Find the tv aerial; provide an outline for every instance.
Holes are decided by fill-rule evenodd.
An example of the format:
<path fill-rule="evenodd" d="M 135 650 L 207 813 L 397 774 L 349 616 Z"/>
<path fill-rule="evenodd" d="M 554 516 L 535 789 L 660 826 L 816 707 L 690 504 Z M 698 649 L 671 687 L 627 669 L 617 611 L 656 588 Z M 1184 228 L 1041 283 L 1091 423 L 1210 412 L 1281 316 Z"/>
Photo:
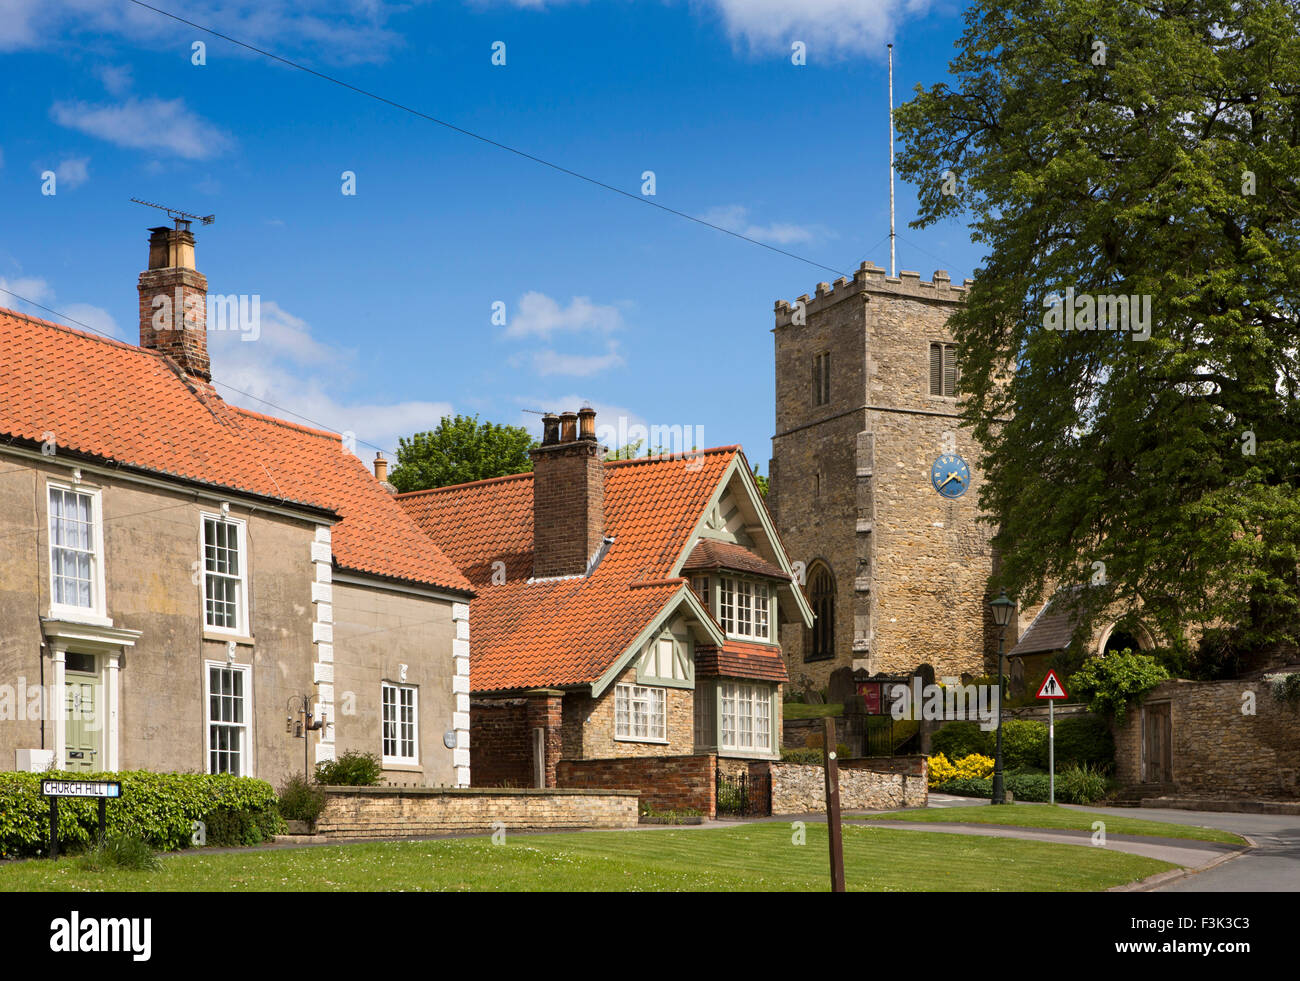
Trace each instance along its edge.
<path fill-rule="evenodd" d="M 191 221 L 198 221 L 206 225 L 212 225 L 215 220 L 215 214 L 200 216 L 159 204 L 131 197 L 130 201 L 164 211 L 175 222 L 175 226 L 179 231 L 183 223 L 187 225 Z"/>

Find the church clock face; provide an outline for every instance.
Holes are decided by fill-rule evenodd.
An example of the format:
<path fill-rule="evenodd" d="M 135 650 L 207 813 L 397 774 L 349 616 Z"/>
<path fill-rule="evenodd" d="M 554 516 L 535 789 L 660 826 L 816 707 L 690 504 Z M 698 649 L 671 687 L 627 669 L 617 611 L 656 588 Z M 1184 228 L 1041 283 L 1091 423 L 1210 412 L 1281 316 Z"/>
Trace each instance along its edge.
<path fill-rule="evenodd" d="M 971 480 L 968 466 L 960 456 L 953 454 L 943 454 L 935 460 L 931 469 L 931 481 L 934 488 L 941 496 L 950 499 L 955 499 L 963 495 L 968 488 Z"/>

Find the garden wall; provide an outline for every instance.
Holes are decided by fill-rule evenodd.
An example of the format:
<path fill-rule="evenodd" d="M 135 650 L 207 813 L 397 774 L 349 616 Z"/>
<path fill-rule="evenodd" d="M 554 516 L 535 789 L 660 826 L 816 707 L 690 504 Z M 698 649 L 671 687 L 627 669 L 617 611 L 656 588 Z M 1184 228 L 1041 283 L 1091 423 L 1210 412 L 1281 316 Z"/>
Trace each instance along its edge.
<path fill-rule="evenodd" d="M 925 759 L 921 757 L 900 757 L 890 761 L 844 761 L 839 768 L 840 807 L 844 810 L 876 810 L 926 806 L 928 799 L 928 781 Z M 825 770 L 821 766 L 772 762 L 772 814 L 825 813 Z"/>
<path fill-rule="evenodd" d="M 1171 715 L 1172 776 L 1176 795 L 1224 798 L 1300 799 L 1300 708 L 1274 698 L 1269 682 L 1240 680 L 1209 682 L 1174 680 L 1161 683 L 1144 698 L 1143 705 L 1168 701 Z M 1117 778 L 1126 786 L 1142 783 L 1142 707 L 1129 707 L 1124 724 L 1114 724 Z M 1245 693 L 1253 693 L 1255 715 L 1242 713 Z"/>
<path fill-rule="evenodd" d="M 485 788 L 500 787 L 528 788 L 533 786 L 532 758 L 533 752 L 529 739 L 526 701 L 520 698 L 493 700 L 474 699 L 471 703 L 470 724 L 470 769 L 472 786 Z"/>
<path fill-rule="evenodd" d="M 509 831 L 603 829 L 631 828 L 638 824 L 637 792 L 554 789 L 515 790 L 484 788 L 329 787 L 325 807 L 315 826 L 317 834 L 340 839 L 411 837 L 455 833 L 489 832 L 498 821 Z"/>
<path fill-rule="evenodd" d="M 640 800 L 656 811 L 695 809 L 711 820 L 716 816 L 716 786 L 717 758 L 712 753 L 692 756 L 632 757 L 586 760 L 561 760 L 557 767 L 557 784 L 564 788 L 601 788 L 607 790 L 623 790 L 640 795 Z"/>

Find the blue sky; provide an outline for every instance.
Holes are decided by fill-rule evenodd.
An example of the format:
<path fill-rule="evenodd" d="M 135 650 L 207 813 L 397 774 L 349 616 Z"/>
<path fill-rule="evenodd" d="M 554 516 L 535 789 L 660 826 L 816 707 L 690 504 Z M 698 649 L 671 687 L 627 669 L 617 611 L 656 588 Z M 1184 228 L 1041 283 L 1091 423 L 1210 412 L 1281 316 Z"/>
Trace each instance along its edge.
<path fill-rule="evenodd" d="M 198 263 L 214 293 L 259 295 L 263 318 L 257 341 L 210 333 L 214 378 L 225 398 L 251 407 L 356 433 L 363 458 L 454 411 L 541 429 L 527 409 L 565 410 L 589 400 L 603 424 L 690 425 L 703 445 L 740 443 L 766 473 L 773 423 L 772 308 L 838 275 L 681 219 L 371 100 L 121 0 L 5 0 L 0 39 L 5 126 L 0 130 L 0 286 L 97 329 L 136 342 L 136 279 L 147 258 L 147 227 L 167 222 L 132 196 L 217 218 L 213 227 L 196 226 Z M 888 267 L 888 144 L 885 42 L 895 41 L 895 100 L 944 78 L 961 30 L 960 5 L 932 0 L 592 0 L 446 0 L 395 4 L 330 0 L 153 0 L 154 5 L 640 197 L 643 171 L 655 172 L 655 200 L 848 274 L 865 258 Z M 914 190 L 898 183 L 899 268 L 969 277 L 981 257 L 961 223 L 910 231 Z M 805 43 L 807 65 L 792 65 L 792 42 Z M 194 41 L 206 42 L 206 65 L 191 64 Z M 58 175 L 54 196 L 40 193 L 46 170 Z M 356 173 L 356 195 L 342 194 L 343 171 Z M 505 43 L 505 66 L 490 63 L 496 41 Z M 504 304 L 505 324 L 491 323 L 494 303 Z"/>

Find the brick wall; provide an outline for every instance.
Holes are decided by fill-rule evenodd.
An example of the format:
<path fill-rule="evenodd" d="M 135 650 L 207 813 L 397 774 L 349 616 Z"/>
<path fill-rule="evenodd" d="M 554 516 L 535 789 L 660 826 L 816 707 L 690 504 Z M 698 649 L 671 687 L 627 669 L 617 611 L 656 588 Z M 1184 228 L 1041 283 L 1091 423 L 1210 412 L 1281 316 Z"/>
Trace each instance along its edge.
<path fill-rule="evenodd" d="M 640 794 L 640 799 L 656 810 L 691 808 L 698 810 L 711 819 L 716 816 L 716 757 L 710 754 L 705 755 L 581 760 L 561 760 L 557 774 L 559 786 L 566 788 L 630 789 Z"/>
<path fill-rule="evenodd" d="M 550 788 L 538 790 L 507 790 L 448 788 L 406 788 L 336 787 L 327 789 L 327 803 L 315 829 L 319 834 L 342 839 L 412 837 L 454 833 L 490 832 L 498 821 L 504 824 L 507 831 L 606 829 L 629 828 L 639 823 L 636 793 L 618 793 L 600 790 L 576 791 Z"/>
<path fill-rule="evenodd" d="M 482 699 L 474 698 L 470 707 L 470 766 L 472 787 L 531 787 L 533 782 L 532 769 L 532 751 L 527 723 L 527 704 L 524 699 Z"/>
<path fill-rule="evenodd" d="M 573 442 L 538 447 L 529 452 L 534 465 L 533 489 L 534 503 L 534 576 L 539 578 L 581 574 L 602 543 L 605 475 L 602 448 L 593 440 L 578 440 Z"/>
<path fill-rule="evenodd" d="M 882 772 L 873 765 L 870 769 L 865 765 L 844 766 L 839 769 L 839 790 L 842 810 L 877 810 L 926 806 L 928 799 L 928 779 L 922 757 L 918 772 Z M 825 771 L 821 766 L 780 763 L 772 763 L 772 814 L 825 813 Z M 913 761 L 897 766 L 914 771 L 918 768 Z M 910 761 L 915 758 L 899 758 Z"/>
<path fill-rule="evenodd" d="M 1168 701 L 1171 711 L 1172 775 L 1176 794 L 1220 798 L 1300 799 L 1297 776 L 1300 771 L 1300 709 L 1275 699 L 1268 682 L 1252 681 L 1197 682 L 1177 680 L 1159 684 L 1144 700 L 1144 704 Z M 1142 783 L 1142 708 L 1128 710 L 1125 723 L 1113 725 L 1116 748 L 1117 778 L 1126 785 Z M 1247 693 L 1253 695 L 1254 715 L 1243 713 Z"/>

